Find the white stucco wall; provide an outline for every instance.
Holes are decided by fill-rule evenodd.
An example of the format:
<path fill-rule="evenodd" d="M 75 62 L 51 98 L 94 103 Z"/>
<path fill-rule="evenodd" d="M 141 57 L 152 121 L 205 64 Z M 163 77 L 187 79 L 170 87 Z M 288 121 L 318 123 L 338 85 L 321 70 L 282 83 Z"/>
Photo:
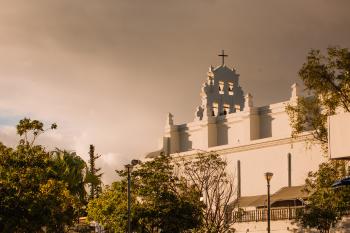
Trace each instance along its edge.
<path fill-rule="evenodd" d="M 264 175 L 265 172 L 272 172 L 274 175 L 271 181 L 271 191 L 274 192 L 283 187 L 288 186 L 288 159 L 287 154 L 291 152 L 292 162 L 291 177 L 293 187 L 294 185 L 303 185 L 309 171 L 313 171 L 317 169 L 319 164 L 324 160 L 321 150 L 318 146 L 314 146 L 308 149 L 303 141 L 292 143 L 288 143 L 289 139 L 282 139 L 273 141 L 262 139 L 255 141 L 255 144 L 250 144 L 246 146 L 241 146 L 241 150 L 231 150 L 234 152 L 226 152 L 222 155 L 227 159 L 229 166 L 229 170 L 236 176 L 236 170 L 237 160 L 240 160 L 241 166 L 241 190 L 242 196 L 246 196 L 257 195 L 266 193 L 266 181 Z"/>
<path fill-rule="evenodd" d="M 252 95 L 248 94 L 243 97 L 243 92 L 239 84 L 239 76 L 235 70 L 224 66 L 209 69 L 207 81 L 203 84 L 201 95 L 202 103 L 197 109 L 194 121 L 185 124 L 175 125 L 172 114 L 168 116 L 164 138 L 164 151 L 175 156 L 183 156 L 190 155 L 199 151 L 214 151 L 223 155 L 229 161 L 229 170 L 235 174 L 237 160 L 241 160 L 241 194 L 245 196 L 266 193 L 266 182 L 263 174 L 268 171 L 273 172 L 274 176 L 271 183 L 272 193 L 288 184 L 288 173 L 287 154 L 292 153 L 292 185 L 303 185 L 309 171 L 316 170 L 318 166 L 324 159 L 318 145 L 308 148 L 305 140 L 306 136 L 300 138 L 296 140 L 291 140 L 291 129 L 288 116 L 285 110 L 287 104 L 293 104 L 297 100 L 299 92 L 298 87 L 295 83 L 292 87 L 290 100 L 259 107 L 254 106 Z M 219 109 L 223 106 L 235 106 L 235 110 L 213 115 L 213 103 L 218 103 Z M 233 83 L 232 92 L 228 87 Z M 236 108 L 238 104 L 241 108 Z"/>
<path fill-rule="evenodd" d="M 291 153 L 291 180 L 293 186 L 303 185 L 309 171 L 313 171 L 317 170 L 319 164 L 326 159 L 318 145 L 310 145 L 306 140 L 308 134 L 293 141 L 290 137 L 268 138 L 251 141 L 248 143 L 236 143 L 232 145 L 226 145 L 209 148 L 209 151 L 213 151 L 223 156 L 228 161 L 228 171 L 235 177 L 237 177 L 236 171 L 237 161 L 240 160 L 241 166 L 241 192 L 242 196 L 248 196 L 266 194 L 266 181 L 264 175 L 265 172 L 273 172 L 274 175 L 271 181 L 271 192 L 274 192 L 283 187 L 288 186 L 288 153 Z M 175 154 L 172 156 L 190 156 L 203 151 L 199 150 L 194 150 Z M 237 183 L 237 179 L 234 181 Z"/>
<path fill-rule="evenodd" d="M 185 124 L 168 126 L 166 131 L 165 136 L 169 138 L 171 145 L 177 145 L 172 147 L 169 153 L 182 152 L 189 151 L 195 149 L 210 150 L 212 147 L 224 145 L 230 145 L 253 142 L 258 139 L 269 138 L 272 140 L 283 137 L 290 137 L 291 133 L 291 128 L 289 124 L 289 118 L 285 110 L 286 105 L 291 103 L 287 101 L 261 107 L 248 107 L 242 111 L 238 111 L 230 114 L 218 116 L 211 116 Z M 169 128 L 173 129 L 171 135 L 169 132 Z"/>

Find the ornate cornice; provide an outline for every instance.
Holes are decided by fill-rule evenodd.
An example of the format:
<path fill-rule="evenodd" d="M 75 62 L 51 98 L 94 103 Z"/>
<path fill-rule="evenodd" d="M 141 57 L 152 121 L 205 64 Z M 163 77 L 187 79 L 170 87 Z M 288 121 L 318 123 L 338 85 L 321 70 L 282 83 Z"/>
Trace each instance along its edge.
<path fill-rule="evenodd" d="M 312 140 L 313 137 L 312 137 L 311 133 L 306 133 L 304 134 L 299 136 L 295 138 L 290 137 L 280 138 L 275 139 L 271 138 L 270 140 L 264 139 L 254 140 L 249 143 L 249 144 L 233 146 L 226 146 L 212 147 L 205 150 L 196 149 L 189 151 L 178 153 L 174 153 L 173 156 L 176 157 L 190 157 L 198 153 L 203 152 L 215 152 L 221 155 L 231 154 L 246 151 L 255 150 L 263 148 L 274 147 L 274 146 L 290 144 L 301 142 L 305 142 L 309 140 Z"/>
<path fill-rule="evenodd" d="M 292 137 L 278 139 L 261 142 L 253 143 L 246 145 L 239 146 L 228 148 L 216 150 L 212 150 L 222 155 L 235 153 L 245 151 L 253 150 L 270 147 L 281 145 L 297 143 L 298 142 L 306 141 L 307 139 L 311 139 L 311 135 L 309 134 L 307 135 L 300 136 L 297 138 L 290 138 Z"/>

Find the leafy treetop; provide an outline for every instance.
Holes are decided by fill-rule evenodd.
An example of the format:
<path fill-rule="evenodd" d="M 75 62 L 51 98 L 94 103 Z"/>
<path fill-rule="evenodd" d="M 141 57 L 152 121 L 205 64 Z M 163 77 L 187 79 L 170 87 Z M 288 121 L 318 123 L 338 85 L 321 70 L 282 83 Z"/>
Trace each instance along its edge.
<path fill-rule="evenodd" d="M 327 152 L 327 117 L 341 111 L 346 112 L 350 112 L 350 51 L 346 48 L 332 47 L 327 49 L 327 55 L 323 55 L 319 50 L 311 50 L 305 62 L 299 72 L 299 75 L 310 95 L 306 97 L 299 97 L 296 103 L 288 105 L 286 109 L 291 121 L 292 133 L 294 137 L 306 131 L 311 131 L 315 141 L 321 144 L 324 151 Z"/>

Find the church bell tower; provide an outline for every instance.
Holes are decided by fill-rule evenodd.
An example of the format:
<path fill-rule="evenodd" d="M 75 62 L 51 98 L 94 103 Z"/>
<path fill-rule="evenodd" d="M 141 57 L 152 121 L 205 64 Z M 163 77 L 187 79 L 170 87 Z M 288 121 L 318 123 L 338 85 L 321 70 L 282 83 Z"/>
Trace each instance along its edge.
<path fill-rule="evenodd" d="M 222 64 L 215 68 L 211 66 L 207 74 L 207 79 L 205 83 L 203 83 L 201 90 L 201 105 L 197 107 L 197 110 L 195 116 L 195 120 L 202 120 L 203 118 L 214 117 L 228 114 L 237 112 L 243 110 L 245 101 L 243 91 L 239 84 L 239 74 L 236 73 L 235 69 L 228 68 L 225 64 L 225 59 L 228 55 L 224 53 L 224 49 L 218 56 L 222 57 Z"/>

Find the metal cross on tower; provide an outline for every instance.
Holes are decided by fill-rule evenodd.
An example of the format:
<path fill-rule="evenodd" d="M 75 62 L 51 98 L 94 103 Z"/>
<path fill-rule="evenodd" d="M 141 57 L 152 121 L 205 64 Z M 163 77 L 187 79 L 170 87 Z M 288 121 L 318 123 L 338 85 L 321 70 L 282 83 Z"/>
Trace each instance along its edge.
<path fill-rule="evenodd" d="M 222 67 L 225 63 L 225 60 L 224 62 L 225 58 L 226 57 L 229 55 L 225 54 L 224 50 L 222 50 L 222 53 L 217 56 L 223 57 L 222 58 Z"/>

